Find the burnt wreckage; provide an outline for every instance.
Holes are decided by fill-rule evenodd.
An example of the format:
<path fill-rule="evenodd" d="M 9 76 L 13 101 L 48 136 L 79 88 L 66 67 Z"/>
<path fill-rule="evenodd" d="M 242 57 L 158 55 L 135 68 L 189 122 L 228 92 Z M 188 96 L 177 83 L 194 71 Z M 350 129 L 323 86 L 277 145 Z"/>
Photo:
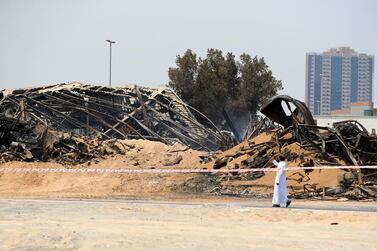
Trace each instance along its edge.
<path fill-rule="evenodd" d="M 273 98 L 269 103 L 262 107 L 261 112 L 275 122 L 285 127 L 277 137 L 280 138 L 291 131 L 302 147 L 312 149 L 318 151 L 323 159 L 327 161 L 327 164 L 338 165 L 334 160 L 334 156 L 341 156 L 348 165 L 360 166 L 361 165 L 373 165 L 377 164 L 377 137 L 370 135 L 363 125 L 354 120 L 348 120 L 334 123 L 332 128 L 317 126 L 310 112 L 304 103 L 285 95 L 281 95 Z M 360 170 L 356 169 L 354 173 L 359 183 L 362 183 L 362 176 Z M 283 109 L 283 104 L 285 104 L 287 112 Z M 370 170 L 366 170 L 363 172 L 370 172 Z"/>
<path fill-rule="evenodd" d="M 113 88 L 89 85 L 74 82 L 36 88 L 14 90 L 9 92 L 3 91 L 1 98 L 0 111 L 3 118 L 11 118 L 31 124 L 44 124 L 47 128 L 57 131 L 68 131 L 79 135 L 96 136 L 104 139 L 119 138 L 155 140 L 170 144 L 177 142 L 187 145 L 194 149 L 213 151 L 220 149 L 228 144 L 229 138 L 218 130 L 216 126 L 204 115 L 192 107 L 186 104 L 170 89 L 154 89 L 138 87 L 130 88 Z"/>
<path fill-rule="evenodd" d="M 260 111 L 273 121 L 278 123 L 284 127 L 275 136 L 276 143 L 279 145 L 289 144 L 289 142 L 296 141 L 302 148 L 315 153 L 317 165 L 338 165 L 365 166 L 377 164 L 377 139 L 376 135 L 370 135 L 363 125 L 355 120 L 347 120 L 334 123 L 332 127 L 327 127 L 317 126 L 310 112 L 304 103 L 287 96 L 277 96 L 262 108 Z M 338 188 L 330 192 L 351 198 L 358 199 L 377 197 L 377 173 L 372 169 L 351 169 L 353 176 L 351 179 L 343 177 Z M 314 194 L 325 193 L 325 190 L 319 191 L 314 187 L 309 188 L 305 187 L 306 193 L 311 190 Z M 314 166 L 313 159 L 308 163 L 303 158 L 302 166 Z M 284 112 L 283 103 L 287 108 L 289 112 Z M 290 132 L 293 137 L 283 137 Z M 286 152 L 287 157 L 293 153 Z"/>
<path fill-rule="evenodd" d="M 262 107 L 261 112 L 265 117 L 261 118 L 250 128 L 246 138 L 248 145 L 242 145 L 234 152 L 217 159 L 212 168 L 217 169 L 230 166 L 234 169 L 254 169 L 254 172 L 245 174 L 236 172 L 229 174 L 220 174 L 216 182 L 232 179 L 239 180 L 257 179 L 264 176 L 263 168 L 271 167 L 271 159 L 275 159 L 282 154 L 289 162 L 301 167 L 326 166 L 345 166 L 345 174 L 338 178 L 338 187 L 320 187 L 315 183 L 307 183 L 310 179 L 310 174 L 314 169 L 308 169 L 303 173 L 298 171 L 290 174 L 287 178 L 297 181 L 303 185 L 290 186 L 290 194 L 297 198 L 305 198 L 315 196 L 325 196 L 346 197 L 352 199 L 364 199 L 377 198 L 377 172 L 372 169 L 347 169 L 347 166 L 360 166 L 377 165 L 377 135 L 370 135 L 362 125 L 356 121 L 350 120 L 334 123 L 332 127 L 325 127 L 317 126 L 310 112 L 304 103 L 288 96 L 281 95 L 275 97 Z M 239 194 L 244 192 L 226 183 L 221 185 L 219 189 L 225 193 Z M 270 140 L 256 144 L 253 137 L 262 133 L 270 134 Z"/>

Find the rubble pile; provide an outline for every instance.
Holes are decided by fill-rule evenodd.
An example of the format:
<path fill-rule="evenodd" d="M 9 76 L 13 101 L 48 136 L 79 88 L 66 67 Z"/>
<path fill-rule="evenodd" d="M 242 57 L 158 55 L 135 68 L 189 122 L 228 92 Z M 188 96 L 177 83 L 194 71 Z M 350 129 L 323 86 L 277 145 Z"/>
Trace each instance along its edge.
<path fill-rule="evenodd" d="M 154 89 L 138 87 L 111 88 L 103 86 L 87 85 L 75 82 L 42 87 L 0 92 L 0 114 L 5 114 L 9 117 L 15 118 L 28 122 L 38 122 L 56 131 L 66 131 L 81 135 L 100 137 L 104 139 L 118 138 L 123 139 L 143 139 L 159 141 L 168 144 L 172 144 L 176 142 L 189 146 L 193 149 L 209 151 L 215 151 L 228 146 L 231 141 L 227 135 L 218 130 L 214 124 L 204 115 L 184 102 L 169 88 L 161 89 Z"/>
<path fill-rule="evenodd" d="M 170 182 L 172 191 L 240 196 L 267 197 L 271 195 L 275 172 L 264 172 L 262 168 L 273 167 L 271 161 L 281 155 L 287 159 L 289 166 L 311 167 L 316 166 L 345 166 L 345 169 L 323 170 L 315 170 L 311 169 L 288 173 L 287 178 L 290 195 L 296 198 L 323 197 L 358 199 L 377 199 L 377 173 L 371 169 L 347 169 L 346 166 L 377 165 L 377 136 L 371 134 L 357 121 L 344 121 L 336 123 L 331 127 L 323 127 L 317 126 L 310 112 L 304 103 L 284 95 L 275 97 L 260 110 L 264 117 L 255 118 L 245 132 L 245 140 L 235 147 L 234 141 L 229 134 L 221 131 L 207 118 L 198 111 L 181 101 L 171 89 L 126 88 L 114 88 L 70 83 L 44 87 L 0 92 L 0 164 L 15 160 L 30 162 L 42 161 L 50 163 L 35 163 L 38 164 L 62 164 L 68 167 L 84 163 L 91 168 L 103 167 L 162 168 L 252 169 L 255 171 L 243 173 L 235 171 L 218 174 L 190 174 L 179 176 L 158 177 L 164 181 L 158 184 L 162 187 L 165 181 Z M 118 184 L 106 185 L 106 177 L 102 177 L 104 187 L 117 189 Z M 111 179 L 121 179 L 121 184 L 125 184 L 128 178 L 121 175 Z M 105 157 L 116 154 L 125 155 L 117 160 L 116 156 L 110 159 Z M 136 148 L 129 139 L 146 139 L 138 141 Z"/>
<path fill-rule="evenodd" d="M 273 100 L 263 107 L 261 111 L 270 122 L 263 119 L 260 124 L 255 126 L 253 135 L 260 135 L 258 130 L 263 130 L 266 124 L 270 126 L 272 122 L 280 124 L 281 128 L 271 130 L 267 132 L 268 140 L 256 143 L 254 138 L 246 140 L 243 144 L 221 154 L 213 165 L 214 169 L 224 168 L 239 169 L 259 169 L 269 167 L 273 167 L 271 161 L 281 155 L 285 157 L 290 166 L 310 167 L 315 166 L 350 166 L 377 165 L 377 137 L 369 135 L 368 131 L 356 121 L 344 121 L 336 123 L 331 128 L 316 126 L 311 114 L 303 103 L 286 96 L 277 96 Z M 292 196 L 296 197 L 329 196 L 344 197 L 355 199 L 377 198 L 377 172 L 372 169 L 344 169 L 343 177 L 332 177 L 338 180 L 338 186 L 329 188 L 310 182 L 311 170 L 296 172 L 288 175 L 287 179 L 295 181 L 295 186 L 290 186 Z M 219 175 L 218 180 L 253 180 L 261 178 L 266 174 L 262 171 L 245 174 L 236 173 Z M 286 103 L 289 111 L 289 116 L 283 110 L 282 103 Z M 227 186 L 222 188 L 226 190 Z"/>
<path fill-rule="evenodd" d="M 0 116 L 0 161 L 2 163 L 14 160 L 31 161 L 46 161 L 53 160 L 59 163 L 74 165 L 81 164 L 93 159 L 102 158 L 107 155 L 116 154 L 125 154 L 128 150 L 134 146 L 117 139 L 101 140 L 95 137 L 79 136 L 64 132 L 51 131 L 45 125 L 24 122 L 17 119 Z"/>

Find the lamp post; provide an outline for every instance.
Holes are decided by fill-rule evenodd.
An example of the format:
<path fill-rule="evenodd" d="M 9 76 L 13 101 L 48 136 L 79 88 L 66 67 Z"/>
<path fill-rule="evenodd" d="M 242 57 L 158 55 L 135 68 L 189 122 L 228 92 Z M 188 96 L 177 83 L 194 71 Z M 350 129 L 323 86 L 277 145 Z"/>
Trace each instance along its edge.
<path fill-rule="evenodd" d="M 112 44 L 116 43 L 114 42 L 116 41 L 107 40 L 105 41 L 109 43 L 110 51 L 110 56 L 109 71 L 109 86 L 111 89 L 111 74 L 112 66 L 111 68 L 112 60 Z"/>

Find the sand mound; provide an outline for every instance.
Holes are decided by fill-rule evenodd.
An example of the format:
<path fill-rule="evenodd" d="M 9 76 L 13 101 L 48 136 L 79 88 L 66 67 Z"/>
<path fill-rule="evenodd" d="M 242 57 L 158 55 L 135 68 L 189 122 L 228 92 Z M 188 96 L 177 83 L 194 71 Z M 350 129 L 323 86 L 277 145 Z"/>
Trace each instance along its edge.
<path fill-rule="evenodd" d="M 16 196 L 73 197 L 85 198 L 90 197 L 136 197 L 173 196 L 178 194 L 193 195 L 201 194 L 242 196 L 249 197 L 270 197 L 272 192 L 275 173 L 258 171 L 262 167 L 272 167 L 271 159 L 278 154 L 284 153 L 287 157 L 289 166 L 301 166 L 311 161 L 316 165 L 320 165 L 320 160 L 315 152 L 306 150 L 295 142 L 278 147 L 272 147 L 273 135 L 264 133 L 251 140 L 243 142 L 239 145 L 228 150 L 214 155 L 190 149 L 186 146 L 176 144 L 171 146 L 158 142 L 142 140 L 122 140 L 122 144 L 134 146 L 123 154 L 111 153 L 100 158 L 94 158 L 83 164 L 73 165 L 57 163 L 53 161 L 43 162 L 32 162 L 16 161 L 0 164 L 0 167 L 62 168 L 116 168 L 143 169 L 182 169 L 203 168 L 212 169 L 219 160 L 227 157 L 227 161 L 223 169 L 234 168 L 252 168 L 256 172 L 244 173 L 202 174 L 119 174 L 89 173 L 0 173 L 0 196 L 12 197 Z M 320 192 L 325 188 L 327 195 L 333 195 L 337 186 L 352 174 L 348 171 L 340 169 L 334 170 L 323 170 L 287 172 L 287 182 L 290 195 L 298 198 L 322 196 Z M 258 144 L 263 148 L 252 148 Z"/>
<path fill-rule="evenodd" d="M 145 196 L 171 193 L 171 187 L 175 184 L 185 182 L 194 175 L 190 174 L 180 175 L 158 174 L 122 174 L 76 173 L 0 173 L 0 196 L 19 196 L 80 197 Z M 179 144 L 171 146 L 158 142 L 143 140 L 122 140 L 126 144 L 136 146 L 129 150 L 124 154 L 110 154 L 101 158 L 96 158 L 83 164 L 77 165 L 65 165 L 51 161 L 45 162 L 35 162 L 13 161 L 0 164 L 0 168 L 6 167 L 15 168 L 25 167 L 30 168 L 125 168 L 133 169 L 196 168 L 201 168 L 201 156 L 203 152 L 193 150 Z"/>

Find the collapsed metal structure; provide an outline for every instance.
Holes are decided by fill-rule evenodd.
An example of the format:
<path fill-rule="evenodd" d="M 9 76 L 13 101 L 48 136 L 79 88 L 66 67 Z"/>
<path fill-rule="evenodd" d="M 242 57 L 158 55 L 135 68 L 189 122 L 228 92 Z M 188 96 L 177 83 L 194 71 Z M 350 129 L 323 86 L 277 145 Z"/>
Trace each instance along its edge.
<path fill-rule="evenodd" d="M 321 159 L 325 160 L 325 164 L 335 165 L 339 165 L 335 157 L 342 159 L 348 164 L 356 166 L 365 165 L 372 165 L 377 164 L 377 138 L 368 134 L 368 132 L 359 122 L 351 120 L 334 123 L 332 128 L 317 126 L 309 110 L 304 103 L 288 96 L 281 95 L 274 98 L 261 109 L 262 113 L 272 120 L 280 124 L 286 128 L 277 135 L 277 139 L 282 139 L 287 132 L 292 132 L 294 139 L 298 141 L 303 148 L 313 150 L 318 152 Z M 361 171 L 358 169 L 353 169 L 354 174 L 359 184 L 363 183 Z M 287 106 L 291 114 L 289 115 L 283 112 L 282 104 L 284 103 Z M 291 108 L 293 105 L 295 108 Z"/>
<path fill-rule="evenodd" d="M 365 165 L 372 165 L 377 163 L 377 138 L 370 135 L 363 125 L 354 120 L 348 120 L 334 123 L 332 128 L 317 126 L 310 112 L 304 103 L 287 96 L 282 95 L 275 97 L 261 109 L 261 112 L 273 121 L 285 127 L 277 136 L 279 139 L 289 132 L 293 133 L 295 139 L 299 142 L 302 147 L 306 148 L 310 147 L 316 150 L 322 154 L 324 158 L 332 159 L 330 154 L 337 154 L 343 156 L 346 162 L 354 166 Z M 283 110 L 282 105 L 284 102 L 292 114 L 286 114 Z"/>
<path fill-rule="evenodd" d="M 304 103 L 289 96 L 285 95 L 278 95 L 273 98 L 261 108 L 260 112 L 266 116 L 264 117 L 255 115 L 251 121 L 244 134 L 243 139 L 246 140 L 255 136 L 262 132 L 266 132 L 275 129 L 283 127 L 286 128 L 295 124 L 317 125 L 316 124 L 313 117 L 310 111 Z"/>
<path fill-rule="evenodd" d="M 294 162 L 301 166 L 307 167 L 329 165 L 339 166 L 350 165 L 356 166 L 377 165 L 377 137 L 370 134 L 358 121 L 350 120 L 334 123 L 332 127 L 325 127 L 317 126 L 310 112 L 304 103 L 287 96 L 275 96 L 271 101 L 262 107 L 261 112 L 266 116 L 250 129 L 248 146 L 242 146 L 239 151 L 216 160 L 213 166 L 216 169 L 225 167 L 232 160 L 244 156 L 243 160 L 232 168 L 247 168 L 258 169 L 271 166 L 271 159 L 275 159 L 282 154 L 289 162 Z M 303 184 L 303 189 L 291 187 L 293 196 L 301 198 L 305 197 L 331 195 L 354 199 L 377 198 L 377 173 L 372 169 L 352 169 L 349 177 L 344 177 L 339 182 L 339 188 L 325 188 L 307 184 Z M 263 132 L 272 134 L 271 140 L 257 144 L 253 142 L 251 138 Z M 297 172 L 287 179 L 296 179 L 301 182 L 310 180 L 310 175 Z M 247 179 L 257 179 L 264 175 L 263 171 L 254 173 Z M 235 173 L 230 177 L 236 179 L 243 178 Z M 295 150 L 295 146 L 299 146 L 300 151 Z"/>
<path fill-rule="evenodd" d="M 3 163 L 14 160 L 25 161 L 47 161 L 51 160 L 66 165 L 74 165 L 86 163 L 90 166 L 90 161 L 98 162 L 100 157 L 101 159 L 107 155 L 120 154 L 124 154 L 136 146 L 123 140 L 115 139 L 102 140 L 95 137 L 82 136 L 60 131 L 55 131 L 49 130 L 45 125 L 30 123 L 15 118 L 7 117 L 0 113 L 0 163 Z"/>
<path fill-rule="evenodd" d="M 96 86 L 73 82 L 35 88 L 14 90 L 9 92 L 3 91 L 1 94 L 0 113 L 7 117 L 30 123 L 38 124 L 42 123 L 52 130 L 72 132 L 79 135 L 96 136 L 104 139 L 119 138 L 155 140 L 170 144 L 177 142 L 187 145 L 194 149 L 216 151 L 227 145 L 229 139 L 204 115 L 192 107 L 186 104 L 170 89 L 156 89 L 137 87 L 111 88 L 103 86 Z"/>
<path fill-rule="evenodd" d="M 220 131 L 208 118 L 192 107 L 186 104 L 170 89 L 130 88 L 110 88 L 102 86 L 85 85 L 80 83 L 69 83 L 43 87 L 0 92 L 0 162 L 7 162 L 15 159 L 29 161 L 53 159 L 61 163 L 77 164 L 84 163 L 107 154 L 123 154 L 134 146 L 118 139 L 142 139 L 155 140 L 170 144 L 178 141 L 195 149 L 211 151 L 229 148 L 235 143 L 228 134 Z M 377 165 L 377 136 L 371 135 L 358 121 L 344 121 L 334 124 L 332 128 L 317 126 L 310 112 L 304 103 L 288 96 L 281 95 L 275 97 L 261 108 L 261 113 L 266 116 L 255 120 L 245 133 L 249 144 L 242 144 L 238 151 L 215 160 L 212 168 L 216 169 L 226 167 L 233 160 L 233 169 L 242 168 L 260 169 L 270 165 L 271 160 L 282 154 L 289 161 L 305 167 L 327 165 Z M 318 187 L 314 184 L 304 184 L 303 188 L 291 187 L 293 197 L 303 197 L 331 195 L 356 199 L 377 198 L 377 173 L 372 170 L 353 170 L 351 177 L 344 177 L 337 188 Z M 219 184 L 226 174 L 228 179 L 256 179 L 263 176 L 264 172 L 259 170 L 248 174 L 230 173 L 211 177 Z M 250 139 L 262 132 L 273 134 L 270 141 L 256 144 Z M 310 180 L 310 169 L 303 174 L 298 171 L 287 178 L 303 182 Z M 221 185 L 220 191 L 224 190 L 227 195 L 233 189 L 227 185 Z M 212 161 L 213 152 L 202 158 L 204 162 Z M 234 160 L 244 155 L 241 162 L 236 164 Z M 235 189 L 234 194 L 244 193 Z M 301 150 L 297 151 L 297 144 Z"/>
<path fill-rule="evenodd" d="M 289 96 L 285 95 L 278 95 L 273 98 L 266 104 L 261 108 L 261 112 L 273 121 L 285 127 L 285 128 L 293 125 L 294 124 L 298 124 L 315 125 L 314 119 L 310 111 L 304 103 Z M 286 108 L 287 110 L 284 109 L 283 104 Z"/>

